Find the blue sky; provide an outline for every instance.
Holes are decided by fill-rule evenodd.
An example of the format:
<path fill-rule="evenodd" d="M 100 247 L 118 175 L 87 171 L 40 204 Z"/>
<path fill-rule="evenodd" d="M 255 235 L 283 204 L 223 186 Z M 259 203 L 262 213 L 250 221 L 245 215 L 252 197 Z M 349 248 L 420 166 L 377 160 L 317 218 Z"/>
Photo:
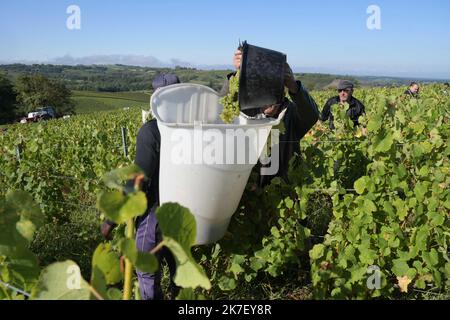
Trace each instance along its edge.
<path fill-rule="evenodd" d="M 350 0 L 346 1 L 324 0 L 313 1 L 293 0 L 243 0 L 239 1 L 173 0 L 158 1 L 132 0 L 125 1 L 111 0 L 18 0 L 12 1 L 0 0 L 0 62 L 23 61 L 48 61 L 68 55 L 75 58 L 97 55 L 122 55 L 126 61 L 127 55 L 152 57 L 161 62 L 168 62 L 175 59 L 195 65 L 229 65 L 239 39 L 246 40 L 252 44 L 281 51 L 287 54 L 289 63 L 297 70 L 352 74 L 450 78 L 450 0 L 421 1 L 417 0 Z M 81 8 L 81 30 L 70 30 L 66 29 L 67 7 L 73 3 Z M 366 11 L 369 5 L 378 5 L 381 10 L 381 30 L 368 30 L 366 23 L 369 15 Z"/>

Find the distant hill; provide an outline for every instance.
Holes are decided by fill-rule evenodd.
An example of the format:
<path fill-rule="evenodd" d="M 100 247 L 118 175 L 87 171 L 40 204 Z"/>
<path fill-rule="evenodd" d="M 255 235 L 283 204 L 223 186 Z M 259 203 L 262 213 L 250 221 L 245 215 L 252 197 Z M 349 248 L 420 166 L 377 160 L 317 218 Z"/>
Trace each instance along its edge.
<path fill-rule="evenodd" d="M 68 88 L 76 91 L 121 92 L 150 90 L 153 78 L 159 73 L 172 72 L 177 74 L 182 82 L 196 83 L 208 86 L 218 91 L 222 86 L 226 75 L 232 70 L 200 70 L 193 68 L 187 68 L 177 67 L 173 69 L 167 68 L 155 68 L 120 65 L 79 65 L 75 66 L 43 64 L 28 65 L 24 64 L 11 64 L 7 65 L 0 65 L 0 72 L 5 72 L 14 80 L 19 76 L 25 74 L 41 74 L 51 79 L 64 82 Z M 345 79 L 353 81 L 358 86 L 390 86 L 407 85 L 412 79 L 408 79 L 385 77 L 367 77 L 323 74 L 307 73 L 297 73 L 296 75 L 309 90 L 321 90 L 327 88 L 334 87 L 337 79 Z M 425 84 L 434 80 L 424 80 Z"/>
<path fill-rule="evenodd" d="M 0 71 L 4 71 L 13 79 L 23 74 L 41 74 L 51 79 L 61 81 L 65 83 L 67 87 L 73 90 L 84 91 L 114 92 L 135 91 L 150 90 L 152 81 L 155 76 L 160 73 L 173 72 L 177 74 L 182 82 L 188 82 L 201 84 L 209 86 L 216 90 L 220 90 L 225 78 L 226 74 L 230 72 L 225 70 L 219 71 L 209 71 L 184 68 L 177 68 L 173 69 L 165 68 L 159 68 L 139 67 L 120 65 L 112 65 L 102 66 L 98 65 L 86 66 L 82 65 L 74 66 L 39 64 L 30 65 L 20 64 L 12 64 L 10 65 L 0 65 Z"/>
<path fill-rule="evenodd" d="M 75 104 L 75 112 L 78 114 L 112 110 L 134 107 L 139 107 L 144 110 L 148 110 L 150 97 L 149 93 L 143 92 L 106 92 L 84 91 L 72 91 L 72 99 Z"/>

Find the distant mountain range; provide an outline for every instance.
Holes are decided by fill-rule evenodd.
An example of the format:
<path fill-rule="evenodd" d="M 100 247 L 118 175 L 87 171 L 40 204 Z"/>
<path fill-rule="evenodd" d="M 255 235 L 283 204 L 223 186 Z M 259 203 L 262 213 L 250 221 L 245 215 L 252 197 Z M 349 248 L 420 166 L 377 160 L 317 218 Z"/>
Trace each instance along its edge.
<path fill-rule="evenodd" d="M 176 68 L 174 67 L 194 68 L 204 70 L 222 70 L 231 69 L 233 65 L 219 65 L 221 64 L 213 65 L 208 65 L 204 64 L 200 65 L 193 64 L 189 62 L 176 59 L 170 59 L 168 62 L 162 61 L 152 56 L 138 55 L 129 55 L 114 54 L 110 55 L 94 55 L 82 57 L 72 57 L 71 55 L 67 55 L 50 59 L 46 61 L 30 60 L 31 61 L 23 60 L 0 61 L 0 65 L 9 64 L 25 64 L 29 65 L 36 64 L 48 64 L 72 66 L 81 65 L 121 65 L 156 68 Z"/>

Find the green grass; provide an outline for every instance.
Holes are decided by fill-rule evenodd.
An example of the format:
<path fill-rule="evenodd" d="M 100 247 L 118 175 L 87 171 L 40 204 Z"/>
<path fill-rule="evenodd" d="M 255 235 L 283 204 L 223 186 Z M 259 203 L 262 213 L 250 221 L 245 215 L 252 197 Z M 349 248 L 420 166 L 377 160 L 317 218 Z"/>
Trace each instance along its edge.
<path fill-rule="evenodd" d="M 104 92 L 82 91 L 73 91 L 72 95 L 72 99 L 75 103 L 75 111 L 77 114 L 90 113 L 100 111 L 105 111 L 121 109 L 131 107 L 139 107 L 146 110 L 149 106 L 150 92 Z"/>

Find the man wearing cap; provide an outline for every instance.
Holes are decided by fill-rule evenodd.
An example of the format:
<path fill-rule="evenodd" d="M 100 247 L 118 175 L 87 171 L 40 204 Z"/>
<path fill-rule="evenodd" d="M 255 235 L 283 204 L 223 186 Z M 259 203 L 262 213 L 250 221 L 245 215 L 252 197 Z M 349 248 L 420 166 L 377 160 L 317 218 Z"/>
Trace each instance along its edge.
<path fill-rule="evenodd" d="M 137 136 L 135 164 L 139 166 L 144 172 L 148 180 L 143 182 L 142 189 L 146 195 L 148 204 L 146 213 L 136 219 L 136 245 L 138 251 L 149 252 L 159 244 L 162 240 L 162 236 L 156 216 L 155 211 L 159 204 L 159 177 L 160 143 L 161 139 L 156 119 L 152 119 L 143 125 L 140 129 Z M 141 294 L 143 300 L 159 300 L 163 298 L 160 282 L 161 282 L 161 267 L 154 275 L 136 270 Z M 156 255 L 160 263 L 165 259 L 169 268 L 171 280 L 171 288 L 172 300 L 176 297 L 178 290 L 173 281 L 176 270 L 176 263 L 174 257 L 168 249 L 165 247 L 156 253 Z M 152 83 L 152 86 L 155 91 L 162 87 L 174 84 L 181 83 L 175 74 L 159 74 Z M 106 220 L 103 224 L 101 230 L 104 237 L 108 239 L 112 230 L 116 225 L 110 221 Z M 134 181 L 128 181 L 126 185 L 125 189 L 134 188 Z"/>
<path fill-rule="evenodd" d="M 345 80 L 341 80 L 338 84 L 338 96 L 333 97 L 328 100 L 325 105 L 320 116 L 320 121 L 325 121 L 329 120 L 329 127 L 331 130 L 335 130 L 334 121 L 334 117 L 331 111 L 332 106 L 336 104 L 344 103 L 348 103 L 349 107 L 347 114 L 351 119 L 354 123 L 355 126 L 359 125 L 358 118 L 364 114 L 365 114 L 365 108 L 361 101 L 353 97 L 353 91 L 354 85 L 349 81 Z"/>
<path fill-rule="evenodd" d="M 419 84 L 415 82 L 411 82 L 409 87 L 404 93 L 404 95 L 408 96 L 412 98 L 418 98 L 420 89 Z"/>
<path fill-rule="evenodd" d="M 444 87 L 443 91 L 442 91 L 444 95 L 448 95 L 449 93 L 450 84 L 447 82 L 445 84 L 444 82 Z"/>

